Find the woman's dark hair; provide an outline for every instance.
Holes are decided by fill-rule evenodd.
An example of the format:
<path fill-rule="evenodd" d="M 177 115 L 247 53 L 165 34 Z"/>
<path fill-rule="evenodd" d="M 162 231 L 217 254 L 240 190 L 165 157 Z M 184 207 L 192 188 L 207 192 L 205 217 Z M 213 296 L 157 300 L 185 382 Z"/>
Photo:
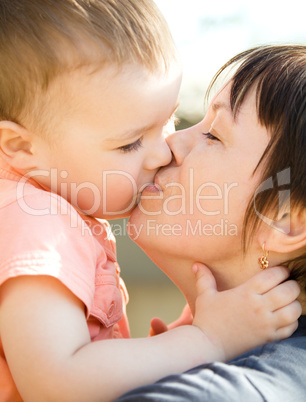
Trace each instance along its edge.
<path fill-rule="evenodd" d="M 261 179 L 261 183 L 272 183 L 272 185 L 267 185 L 253 196 L 248 205 L 245 216 L 243 237 L 243 250 L 246 251 L 249 242 L 256 230 L 262 222 L 261 218 L 272 214 L 272 219 L 276 219 L 278 212 L 286 207 L 296 211 L 305 211 L 306 201 L 306 184 L 305 179 L 306 163 L 305 159 L 306 151 L 306 46 L 300 45 L 278 45 L 274 46 L 261 46 L 242 52 L 227 62 L 215 75 L 208 89 L 208 94 L 221 74 L 230 67 L 238 66 L 231 78 L 232 84 L 230 98 L 231 108 L 235 118 L 249 90 L 255 87 L 258 119 L 261 124 L 267 128 L 271 136 L 269 143 L 254 172 L 264 164 L 263 174 Z M 298 279 L 306 292 L 306 253 L 296 259 L 282 263 L 291 267 L 293 277 Z"/>

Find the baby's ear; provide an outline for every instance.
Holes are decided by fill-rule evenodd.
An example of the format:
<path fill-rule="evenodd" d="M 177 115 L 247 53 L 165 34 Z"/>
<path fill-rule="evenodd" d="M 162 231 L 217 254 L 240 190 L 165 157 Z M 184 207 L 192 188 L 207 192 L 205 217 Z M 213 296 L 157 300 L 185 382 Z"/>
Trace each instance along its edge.
<path fill-rule="evenodd" d="M 11 166 L 16 169 L 27 170 L 33 168 L 34 163 L 33 159 L 31 136 L 27 129 L 16 123 L 9 121 L 0 121 L 0 153 L 2 158 Z"/>
<path fill-rule="evenodd" d="M 299 250 L 306 246 L 306 209 L 300 210 L 294 210 L 284 214 L 281 219 L 273 223 L 269 229 L 269 231 L 265 231 L 267 237 L 266 240 L 262 239 L 266 244 L 266 249 L 277 252 L 282 253 L 291 253 L 295 251 Z"/>

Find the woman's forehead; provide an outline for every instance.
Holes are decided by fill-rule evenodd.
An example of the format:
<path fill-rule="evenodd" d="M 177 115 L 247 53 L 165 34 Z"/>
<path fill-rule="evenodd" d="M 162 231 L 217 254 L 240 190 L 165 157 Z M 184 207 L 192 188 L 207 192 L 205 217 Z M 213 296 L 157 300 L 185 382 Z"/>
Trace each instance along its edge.
<path fill-rule="evenodd" d="M 218 109 L 220 107 L 230 108 L 230 96 L 232 85 L 232 83 L 233 82 L 229 81 L 224 84 L 218 90 L 212 98 L 210 105 L 214 110 Z"/>

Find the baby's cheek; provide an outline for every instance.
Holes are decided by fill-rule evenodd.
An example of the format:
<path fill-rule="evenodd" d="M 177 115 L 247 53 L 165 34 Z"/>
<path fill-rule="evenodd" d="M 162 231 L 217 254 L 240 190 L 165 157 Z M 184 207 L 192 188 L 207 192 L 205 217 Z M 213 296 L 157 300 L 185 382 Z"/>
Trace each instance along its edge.
<path fill-rule="evenodd" d="M 77 186 L 72 184 L 70 191 L 70 201 L 72 205 L 81 210 L 85 213 L 89 215 L 95 215 L 98 210 L 99 210 L 101 203 L 102 196 L 101 195 L 100 188 L 93 183 L 86 182 L 88 183 L 82 183 Z"/>
<path fill-rule="evenodd" d="M 125 172 L 116 171 L 109 174 L 106 180 L 102 189 L 102 198 L 103 214 L 106 215 L 112 213 L 125 214 L 136 205 L 138 191 L 136 182 L 132 175 Z"/>

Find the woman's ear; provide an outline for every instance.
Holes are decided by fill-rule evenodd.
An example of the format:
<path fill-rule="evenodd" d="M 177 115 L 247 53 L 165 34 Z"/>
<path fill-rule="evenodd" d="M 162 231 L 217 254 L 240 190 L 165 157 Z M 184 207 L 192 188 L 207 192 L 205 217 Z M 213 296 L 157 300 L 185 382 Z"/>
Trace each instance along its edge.
<path fill-rule="evenodd" d="M 291 253 L 300 249 L 306 246 L 306 210 L 297 211 L 297 210 L 291 212 L 283 215 L 281 219 L 274 223 L 260 234 L 260 241 L 265 244 L 267 250 L 282 253 Z"/>
<path fill-rule="evenodd" d="M 34 157 L 32 151 L 32 138 L 28 130 L 16 123 L 9 121 L 0 121 L 0 153 L 2 158 L 11 166 L 16 169 L 20 169 L 25 170 L 31 169 L 35 165 L 34 161 Z"/>

